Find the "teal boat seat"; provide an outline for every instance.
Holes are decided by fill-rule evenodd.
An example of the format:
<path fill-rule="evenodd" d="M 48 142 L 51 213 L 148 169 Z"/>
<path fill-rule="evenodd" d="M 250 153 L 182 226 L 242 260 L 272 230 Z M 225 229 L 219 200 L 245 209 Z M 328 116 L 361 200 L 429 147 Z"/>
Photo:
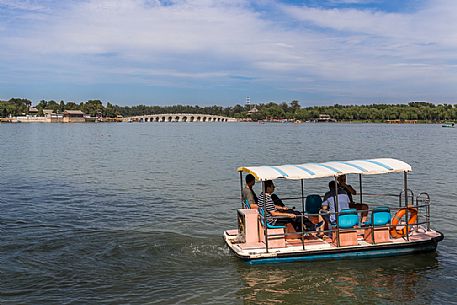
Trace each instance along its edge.
<path fill-rule="evenodd" d="M 260 220 L 263 227 L 264 225 L 265 227 L 265 223 L 264 221 L 265 217 L 265 213 L 263 208 L 259 207 Z M 285 226 L 279 225 L 275 225 L 269 224 L 267 221 L 267 229 L 278 229 L 285 228 Z"/>
<path fill-rule="evenodd" d="M 357 225 L 358 225 L 358 217 L 357 210 L 355 209 L 342 209 L 339 214 L 338 217 L 338 224 L 340 229 L 345 229 L 352 228 Z"/>
<path fill-rule="evenodd" d="M 320 196 L 320 195 L 315 194 L 311 194 L 306 197 L 305 206 L 305 213 L 312 214 L 318 214 L 322 206 L 322 199 Z"/>
<path fill-rule="evenodd" d="M 250 205 L 249 201 L 250 200 L 246 199 L 244 201 L 244 209 L 250 209 L 251 208 Z"/>
<path fill-rule="evenodd" d="M 364 225 L 368 226 L 372 226 L 372 220 L 374 226 L 382 226 L 386 225 L 390 223 L 391 217 L 390 209 L 387 207 L 377 207 L 373 209 L 372 214 L 369 220 L 364 223 Z"/>

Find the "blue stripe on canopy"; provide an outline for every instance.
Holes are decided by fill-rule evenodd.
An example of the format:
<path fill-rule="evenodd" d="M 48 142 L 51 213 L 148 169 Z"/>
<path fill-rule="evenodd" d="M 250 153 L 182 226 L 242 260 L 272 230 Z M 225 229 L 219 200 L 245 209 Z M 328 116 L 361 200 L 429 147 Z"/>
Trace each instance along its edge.
<path fill-rule="evenodd" d="M 358 165 L 352 164 L 348 162 L 342 161 L 338 161 L 338 163 L 341 163 L 355 168 L 360 170 L 364 172 L 369 172 L 366 169 Z"/>
<path fill-rule="evenodd" d="M 304 171 L 313 176 L 316 174 L 312 171 L 302 166 L 298 165 L 292 165 Z"/>
<path fill-rule="evenodd" d="M 336 173 L 340 173 L 341 171 L 331 166 L 325 164 L 317 163 L 311 163 L 313 164 L 327 168 L 335 172 Z"/>
<path fill-rule="evenodd" d="M 369 162 L 376 165 L 383 167 L 389 170 L 393 170 L 394 169 L 389 166 L 381 162 L 372 160 L 365 160 L 363 161 Z"/>
<path fill-rule="evenodd" d="M 270 167 L 279 173 L 284 177 L 288 177 L 288 174 L 286 173 L 282 170 L 275 166 L 270 166 Z"/>
<path fill-rule="evenodd" d="M 408 172 L 412 170 L 410 165 L 403 161 L 390 158 L 378 158 L 376 159 L 355 160 L 343 161 L 333 161 L 322 163 L 303 163 L 296 165 L 257 166 L 247 167 L 239 167 L 238 171 L 253 174 L 257 180 L 262 181 L 281 178 L 292 179 L 311 179 L 323 177 L 331 177 L 346 174 L 362 174 L 366 175 L 381 174 L 395 172 Z"/>

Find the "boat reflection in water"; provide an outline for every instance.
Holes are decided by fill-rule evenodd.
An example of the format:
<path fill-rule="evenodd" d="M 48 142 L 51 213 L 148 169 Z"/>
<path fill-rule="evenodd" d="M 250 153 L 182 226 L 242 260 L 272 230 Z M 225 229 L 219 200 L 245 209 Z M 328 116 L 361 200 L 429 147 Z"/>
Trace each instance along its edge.
<path fill-rule="evenodd" d="M 430 303 L 436 293 L 436 284 L 424 275 L 434 268 L 439 272 L 439 265 L 434 253 L 419 254 L 413 258 L 407 256 L 371 259 L 365 260 L 350 260 L 319 262 L 298 265 L 294 264 L 253 266 L 239 265 L 238 271 L 245 287 L 239 293 L 245 304 L 315 304 L 354 303 L 354 301 L 367 304 L 373 299 L 383 300 L 387 303 L 408 303 L 416 301 L 421 297 L 421 302 Z"/>

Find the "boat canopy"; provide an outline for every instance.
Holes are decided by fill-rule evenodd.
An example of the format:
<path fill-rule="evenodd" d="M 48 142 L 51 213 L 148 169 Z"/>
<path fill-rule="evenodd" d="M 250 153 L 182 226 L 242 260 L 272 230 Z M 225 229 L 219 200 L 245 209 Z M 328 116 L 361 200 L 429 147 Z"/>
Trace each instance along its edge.
<path fill-rule="evenodd" d="M 252 174 L 259 181 L 272 180 L 282 178 L 295 180 L 304 179 L 310 179 L 339 176 L 346 174 L 357 174 L 368 175 L 389 173 L 402 172 L 409 172 L 412 170 L 410 165 L 400 160 L 389 158 L 380 158 L 376 159 L 343 161 L 333 161 L 321 163 L 309 163 L 294 165 L 266 166 L 239 167 L 237 172 L 244 172 Z"/>

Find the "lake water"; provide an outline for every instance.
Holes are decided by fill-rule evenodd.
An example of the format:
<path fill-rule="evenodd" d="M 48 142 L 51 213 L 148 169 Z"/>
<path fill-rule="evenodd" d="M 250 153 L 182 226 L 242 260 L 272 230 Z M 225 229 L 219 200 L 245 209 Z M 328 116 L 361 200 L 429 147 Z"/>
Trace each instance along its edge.
<path fill-rule="evenodd" d="M 187 123 L 111 124 L 0 124 L 0 304 L 289 304 L 341 303 L 346 304 L 447 304 L 456 302 L 457 274 L 456 220 L 457 206 L 457 151 L 457 130 L 435 125 L 324 124 Z M 272 165 L 372 158 L 396 157 L 413 165 L 408 185 L 417 193 L 427 191 L 432 198 L 432 227 L 446 234 L 436 253 L 392 258 L 249 266 L 230 254 L 222 239 L 222 230 L 236 228 L 236 210 L 239 206 L 239 176 L 235 169 L 242 165 Z M 364 177 L 364 193 L 400 193 L 403 174 Z M 280 181 L 276 192 L 283 197 L 300 195 L 300 181 Z M 328 179 L 305 182 L 306 193 L 324 194 Z M 358 188 L 356 177 L 348 176 L 349 183 Z M 285 202 L 298 207 L 299 203 Z"/>

